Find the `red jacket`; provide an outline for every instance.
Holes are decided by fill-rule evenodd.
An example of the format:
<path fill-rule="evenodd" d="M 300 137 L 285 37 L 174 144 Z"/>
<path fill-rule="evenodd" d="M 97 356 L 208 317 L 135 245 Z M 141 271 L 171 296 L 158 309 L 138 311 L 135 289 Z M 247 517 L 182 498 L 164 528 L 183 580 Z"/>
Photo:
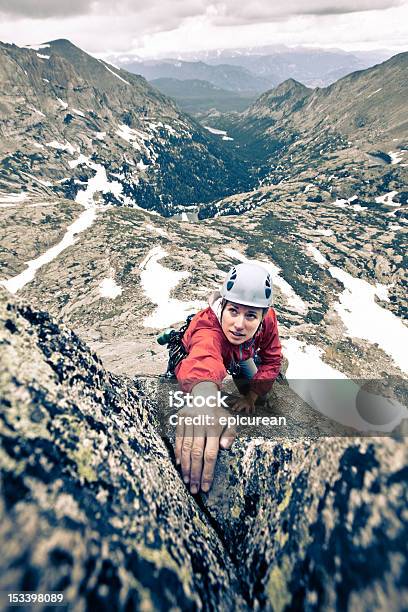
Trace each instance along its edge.
<path fill-rule="evenodd" d="M 224 334 L 216 315 L 210 306 L 195 315 L 185 333 L 182 341 L 188 354 L 174 369 L 181 388 L 184 392 L 189 392 L 197 383 L 205 381 L 213 381 L 219 388 L 227 373 L 227 369 L 233 364 L 253 357 L 257 350 L 262 362 L 250 383 L 251 388 L 259 395 L 263 395 L 269 391 L 280 370 L 282 358 L 281 346 L 279 338 L 276 314 L 272 308 L 269 309 L 258 331 L 253 338 L 240 345 L 234 345 L 230 343 Z"/>

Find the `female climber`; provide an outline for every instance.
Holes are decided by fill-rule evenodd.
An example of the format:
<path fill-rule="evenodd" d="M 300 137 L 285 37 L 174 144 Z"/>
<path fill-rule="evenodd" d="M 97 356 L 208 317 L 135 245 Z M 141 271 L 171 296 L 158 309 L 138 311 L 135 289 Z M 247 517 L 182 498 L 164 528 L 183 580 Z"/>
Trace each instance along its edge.
<path fill-rule="evenodd" d="M 236 433 L 220 425 L 220 417 L 229 414 L 213 398 L 218 398 L 221 385 L 228 372 L 232 374 L 241 395 L 232 408 L 237 411 L 254 412 L 256 399 L 266 394 L 279 374 L 282 358 L 276 314 L 272 307 L 272 284 L 269 272 L 261 265 L 249 261 L 231 268 L 219 292 L 211 294 L 208 307 L 194 316 L 184 334 L 182 341 L 186 355 L 176 367 L 175 372 L 181 390 L 200 400 L 197 404 L 204 407 L 185 407 L 177 413 L 179 417 L 193 416 L 203 412 L 207 415 L 205 424 L 193 425 L 184 423 L 190 419 L 179 418 L 177 423 L 175 452 L 177 464 L 181 464 L 183 479 L 194 495 L 200 488 L 205 492 L 210 489 L 219 448 L 230 448 Z"/>

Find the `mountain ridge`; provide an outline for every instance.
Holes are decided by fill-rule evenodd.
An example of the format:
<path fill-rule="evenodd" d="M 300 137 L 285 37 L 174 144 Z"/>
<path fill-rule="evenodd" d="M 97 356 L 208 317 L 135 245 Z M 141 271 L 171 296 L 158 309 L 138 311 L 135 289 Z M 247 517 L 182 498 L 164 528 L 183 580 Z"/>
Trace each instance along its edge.
<path fill-rule="evenodd" d="M 175 99 L 182 109 L 194 115 L 199 118 L 199 113 L 205 112 L 211 109 L 215 109 L 221 112 L 241 111 L 248 107 L 251 102 L 255 99 L 256 95 L 236 92 L 229 90 L 223 89 L 207 81 L 196 79 L 191 79 L 181 80 L 173 78 L 159 78 L 150 81 L 151 84 L 165 94 Z"/>
<path fill-rule="evenodd" d="M 154 88 L 143 78 L 116 69 L 91 56 L 64 40 L 55 44 L 51 42 L 40 46 L 40 51 L 4 44 L 0 48 L 3 57 L 1 78 L 4 94 L 1 101 L 6 118 L 2 121 L 3 152 L 12 157 L 6 164 L 13 163 L 13 149 L 20 140 L 27 147 L 37 149 L 37 158 L 45 154 L 44 139 L 46 133 L 52 145 L 48 145 L 48 158 L 53 147 L 58 149 L 54 161 L 61 178 L 68 169 L 76 181 L 76 170 L 69 170 L 70 155 L 87 151 L 107 161 L 109 169 L 119 175 L 123 193 L 122 204 L 125 198 L 133 198 L 136 204 L 168 214 L 177 211 L 177 207 L 216 198 L 222 193 L 232 192 L 235 184 L 248 185 L 245 168 L 192 118 L 178 110 L 174 102 Z M 135 159 L 130 165 L 123 156 L 123 140 L 129 144 Z M 71 183 L 65 191 L 75 197 L 81 185 Z M 164 169 L 168 163 L 174 168 L 172 178 Z M 51 177 L 44 175 L 42 181 L 50 182 Z M 68 60 L 73 55 L 77 68 Z M 105 138 L 110 139 L 109 155 Z M 20 132 L 25 121 L 27 132 Z M 4 149 L 6 141 L 10 146 Z"/>
<path fill-rule="evenodd" d="M 303 82 L 309 87 L 326 86 L 345 75 L 357 70 L 367 68 L 390 57 L 391 52 L 378 50 L 377 52 L 348 52 L 337 49 L 324 49 L 305 47 L 288 48 L 282 45 L 278 48 L 274 45 L 270 46 L 229 49 L 178 54 L 175 58 L 168 57 L 154 60 L 144 60 L 138 57 L 134 68 L 137 73 L 137 64 L 142 65 L 149 62 L 177 63 L 182 62 L 203 62 L 210 66 L 216 66 L 223 63 L 233 66 L 241 66 L 251 71 L 253 75 L 265 79 L 272 78 L 276 84 L 292 77 Z M 123 65 L 129 64 L 129 58 L 125 55 Z M 121 62 L 120 54 L 115 57 L 116 61 Z M 190 75 L 191 79 L 199 75 Z M 166 76 L 164 73 L 155 76 Z"/>
<path fill-rule="evenodd" d="M 236 66 L 225 64 L 221 64 L 214 66 L 209 65 L 202 61 L 194 62 L 188 62 L 169 59 L 165 61 L 153 60 L 142 62 L 125 64 L 127 70 L 140 74 L 150 81 L 157 78 L 176 78 L 180 80 L 194 79 L 205 80 L 218 87 L 228 90 L 239 92 L 245 91 L 254 93 L 262 91 L 272 84 L 276 83 L 276 79 L 271 76 L 265 78 L 255 75 L 247 69 L 240 66 Z"/>
<path fill-rule="evenodd" d="M 258 146 L 263 151 L 269 142 L 281 142 L 278 148 L 290 143 L 292 137 L 303 133 L 306 139 L 313 131 L 315 139 L 319 133 L 323 139 L 325 132 L 330 131 L 338 138 L 355 137 L 358 146 L 367 151 L 379 146 L 391 147 L 394 138 L 404 139 L 407 134 L 408 125 L 405 112 L 407 91 L 405 75 L 408 61 L 408 53 L 401 53 L 373 67 L 346 76 L 325 88 L 310 89 L 291 79 L 264 93 L 242 113 L 223 117 L 219 125 L 227 130 L 244 148 L 252 136 L 253 140 L 249 150 L 252 155 Z M 271 152 L 277 150 L 274 144 L 274 148 L 268 147 Z"/>

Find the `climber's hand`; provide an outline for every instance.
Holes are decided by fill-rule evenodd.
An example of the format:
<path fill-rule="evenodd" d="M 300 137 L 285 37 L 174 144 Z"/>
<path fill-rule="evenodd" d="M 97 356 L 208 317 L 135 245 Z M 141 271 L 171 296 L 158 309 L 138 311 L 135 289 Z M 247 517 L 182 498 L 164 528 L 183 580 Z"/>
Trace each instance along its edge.
<path fill-rule="evenodd" d="M 232 405 L 232 410 L 238 412 L 244 412 L 250 414 L 255 412 L 255 403 L 258 396 L 253 392 L 250 391 L 247 395 L 241 397 Z"/>
<path fill-rule="evenodd" d="M 228 428 L 219 422 L 221 417 L 229 418 L 230 414 L 222 408 L 184 408 L 178 412 L 178 421 L 176 433 L 175 455 L 177 464 L 181 464 L 181 469 L 184 482 L 189 485 L 191 494 L 196 494 L 201 487 L 202 491 L 206 492 L 210 489 L 213 479 L 219 448 L 226 449 L 231 446 L 236 434 L 232 428 Z M 199 425 L 185 424 L 185 417 L 196 417 L 201 416 Z"/>

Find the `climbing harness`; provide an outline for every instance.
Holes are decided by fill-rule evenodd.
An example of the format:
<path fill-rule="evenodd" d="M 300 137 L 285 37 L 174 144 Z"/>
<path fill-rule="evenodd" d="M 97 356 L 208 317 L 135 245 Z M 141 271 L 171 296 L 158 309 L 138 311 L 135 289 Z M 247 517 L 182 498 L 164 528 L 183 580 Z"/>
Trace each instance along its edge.
<path fill-rule="evenodd" d="M 187 318 L 185 322 L 179 330 L 169 328 L 163 331 L 157 338 L 157 342 L 162 345 L 167 345 L 169 356 L 167 368 L 164 378 L 169 379 L 175 379 L 175 369 L 177 366 L 188 354 L 182 342 L 183 335 L 189 326 L 195 314 L 191 314 Z"/>

